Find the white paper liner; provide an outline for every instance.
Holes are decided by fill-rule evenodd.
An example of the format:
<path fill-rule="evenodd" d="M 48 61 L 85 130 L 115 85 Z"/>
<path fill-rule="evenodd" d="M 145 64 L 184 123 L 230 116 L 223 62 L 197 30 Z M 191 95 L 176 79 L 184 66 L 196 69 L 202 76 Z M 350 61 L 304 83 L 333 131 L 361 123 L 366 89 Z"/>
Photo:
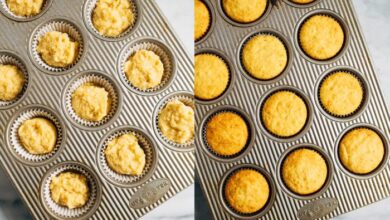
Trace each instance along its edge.
<path fill-rule="evenodd" d="M 177 94 L 179 95 L 174 95 L 167 98 L 158 106 L 157 107 L 157 113 L 154 120 L 154 125 L 156 132 L 160 138 L 165 144 L 177 149 L 190 149 L 194 147 L 194 143 L 195 133 L 194 134 L 194 138 L 187 142 L 182 144 L 173 141 L 168 139 L 162 132 L 159 127 L 159 114 L 161 110 L 165 107 L 167 103 L 172 102 L 170 101 L 178 100 L 182 102 L 187 106 L 189 106 L 195 110 L 195 105 L 193 97 L 189 95 L 183 94 Z"/>
<path fill-rule="evenodd" d="M 160 45 L 160 42 L 155 43 L 153 39 L 142 39 L 132 43 L 128 44 L 122 51 L 119 60 L 119 68 L 118 66 L 119 75 L 121 79 L 129 89 L 137 92 L 146 93 L 156 93 L 161 91 L 165 89 L 169 84 L 169 83 L 173 78 L 175 73 L 174 64 L 174 59 L 173 55 L 170 51 L 169 47 L 165 45 Z M 132 56 L 138 51 L 143 49 L 151 51 L 158 55 L 163 63 L 164 71 L 162 79 L 159 85 L 155 87 L 148 89 L 143 90 L 133 85 L 128 79 L 126 75 L 125 68 L 125 64 L 129 59 Z"/>
<path fill-rule="evenodd" d="M 23 62 L 21 58 L 20 58 L 15 55 L 4 52 L 0 52 L 0 64 L 4 65 L 8 64 L 12 65 L 17 66 L 24 76 L 25 82 L 22 90 L 15 99 L 8 101 L 0 100 L 0 108 L 4 108 L 13 105 L 19 101 L 25 94 L 27 90 L 29 82 L 29 74 L 24 62 Z"/>
<path fill-rule="evenodd" d="M 115 39 L 120 40 L 129 35 L 132 33 L 139 19 L 140 19 L 139 16 L 137 4 L 134 2 L 138 0 L 129 0 L 134 18 L 133 22 L 128 28 L 128 29 L 119 35 L 114 37 L 102 35 L 95 27 L 93 23 L 92 16 L 93 18 L 93 12 L 97 3 L 100 0 L 87 0 L 85 4 L 84 12 L 84 19 L 89 29 L 94 35 L 99 36 L 104 39 Z"/>
<path fill-rule="evenodd" d="M 72 120 L 77 123 L 85 127 L 98 127 L 103 125 L 109 122 L 115 115 L 118 109 L 119 103 L 119 90 L 115 83 L 114 83 L 108 78 L 102 74 L 92 72 L 88 74 L 82 75 L 74 80 L 65 91 L 65 96 L 64 105 L 65 109 Z M 92 83 L 102 87 L 109 93 L 109 97 L 112 99 L 110 111 L 102 120 L 98 121 L 92 121 L 86 120 L 80 117 L 74 112 L 71 101 L 72 99 L 72 95 L 77 88 L 87 83 Z"/>
<path fill-rule="evenodd" d="M 55 169 L 50 171 L 50 172 L 42 182 L 42 188 L 41 193 L 42 201 L 52 215 L 57 217 L 70 219 L 71 218 L 81 218 L 86 215 L 91 211 L 98 201 L 98 187 L 100 187 L 95 176 L 90 171 L 79 165 L 70 163 L 71 164 L 64 164 L 55 168 Z M 87 180 L 89 189 L 89 199 L 83 207 L 71 209 L 65 207 L 58 204 L 52 199 L 51 195 L 50 184 L 53 177 L 58 176 L 60 173 L 69 171 L 81 174 L 85 176 Z"/>
<path fill-rule="evenodd" d="M 54 73 L 58 73 L 66 71 L 71 69 L 76 66 L 81 59 L 83 55 L 84 51 L 84 42 L 81 30 L 71 22 L 67 21 L 63 19 L 54 19 L 40 26 L 38 29 L 34 31 L 30 44 L 30 48 L 31 52 L 30 53 L 34 62 L 42 69 L 49 72 Z M 49 65 L 44 61 L 40 55 L 37 50 L 39 39 L 47 33 L 52 31 L 58 31 L 63 33 L 67 33 L 71 39 L 71 40 L 75 41 L 79 43 L 78 53 L 77 57 L 74 62 L 70 65 L 65 67 L 54 67 Z"/>
<path fill-rule="evenodd" d="M 13 13 L 9 8 L 7 4 L 7 0 L 0 0 L 0 4 L 1 10 L 6 16 L 14 20 L 21 21 L 29 21 L 33 20 L 37 18 L 46 12 L 49 6 L 51 5 L 52 1 L 53 0 L 45 0 L 42 6 L 40 13 L 30 16 L 20 16 Z"/>
<path fill-rule="evenodd" d="M 148 140 L 142 133 L 130 128 L 122 128 L 115 131 L 106 138 L 103 143 L 99 146 L 98 151 L 98 161 L 100 164 L 102 169 L 103 175 L 107 178 L 111 180 L 115 183 L 121 186 L 129 185 L 130 186 L 137 186 L 141 184 L 147 180 L 148 174 L 153 171 L 153 167 L 155 167 L 157 162 L 156 151 L 155 146 L 151 143 Z M 105 154 L 104 152 L 107 147 L 108 143 L 119 136 L 130 133 L 136 136 L 138 140 L 139 145 L 144 151 L 146 157 L 145 164 L 142 174 L 138 175 L 128 175 L 120 174 L 110 168 L 106 160 Z"/>
<path fill-rule="evenodd" d="M 10 144 L 11 144 L 10 148 L 14 151 L 19 158 L 29 163 L 42 163 L 52 158 L 59 150 L 63 145 L 64 137 L 64 133 L 62 124 L 61 119 L 57 116 L 51 111 L 47 109 L 40 107 L 33 107 L 27 109 L 21 113 L 19 115 L 12 123 L 9 132 Z M 25 121 L 34 118 L 44 118 L 49 120 L 55 125 L 57 133 L 57 137 L 55 146 L 51 152 L 46 154 L 37 155 L 29 153 L 23 146 L 20 140 L 18 133 L 19 128 Z"/>

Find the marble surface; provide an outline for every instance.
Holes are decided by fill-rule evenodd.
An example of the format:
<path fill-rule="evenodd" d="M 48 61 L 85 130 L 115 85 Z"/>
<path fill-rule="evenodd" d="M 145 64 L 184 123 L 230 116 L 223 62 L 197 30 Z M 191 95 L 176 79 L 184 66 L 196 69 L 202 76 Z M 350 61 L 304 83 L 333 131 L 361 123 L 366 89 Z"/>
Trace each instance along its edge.
<path fill-rule="evenodd" d="M 193 54 L 194 49 L 193 46 L 193 0 L 156 0 L 156 1 L 164 13 L 184 44 L 190 54 Z M 194 187 L 191 186 L 173 198 L 146 215 L 141 219 L 150 220 L 187 220 L 194 219 Z M 20 199 L 8 178 L 0 167 L 0 220 L 28 220 L 32 218 L 28 211 Z M 0 19 L 5 19 L 4 17 L 0 17 Z"/>
<path fill-rule="evenodd" d="M 389 56 L 390 52 L 390 1 L 388 0 L 353 0 L 362 28 L 368 44 L 369 49 L 373 59 L 374 65 L 379 75 L 378 77 L 388 105 L 390 102 L 390 60 Z M 384 200 L 365 207 L 337 217 L 336 220 L 363 220 L 367 219 L 372 220 L 379 220 L 390 219 L 390 198 Z M 195 185 L 196 208 L 196 219 L 210 219 L 210 212 L 204 199 L 198 184 Z"/>

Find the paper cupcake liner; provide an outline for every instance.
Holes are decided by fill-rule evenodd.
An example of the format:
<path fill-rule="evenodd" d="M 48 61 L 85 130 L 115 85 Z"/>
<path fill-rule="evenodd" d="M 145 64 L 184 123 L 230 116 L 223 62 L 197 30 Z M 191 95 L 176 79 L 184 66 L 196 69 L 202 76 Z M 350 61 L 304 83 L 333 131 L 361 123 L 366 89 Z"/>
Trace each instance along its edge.
<path fill-rule="evenodd" d="M 135 187 L 140 185 L 148 180 L 153 173 L 157 164 L 157 151 L 151 138 L 144 132 L 138 129 L 131 127 L 120 127 L 122 128 L 115 129 L 104 138 L 97 151 L 97 155 L 99 168 L 103 175 L 111 182 L 116 185 L 120 187 Z M 104 152 L 109 142 L 118 137 L 128 133 L 130 133 L 136 136 L 139 144 L 144 151 L 146 157 L 145 164 L 142 174 L 138 175 L 128 175 L 120 174 L 115 171 L 111 169 L 106 160 L 105 154 Z"/>
<path fill-rule="evenodd" d="M 27 92 L 28 86 L 30 82 L 30 79 L 28 70 L 23 59 L 22 59 L 18 56 L 10 52 L 2 51 L 0 51 L 0 64 L 4 65 L 8 64 L 12 65 L 17 66 L 24 76 L 25 82 L 22 90 L 15 99 L 8 101 L 6 101 L 0 100 L 0 109 L 10 107 L 18 103 L 24 97 Z"/>
<path fill-rule="evenodd" d="M 235 107 L 231 106 L 222 106 L 215 109 L 207 115 L 200 125 L 200 134 L 201 142 L 206 151 L 210 153 L 213 159 L 217 159 L 223 162 L 230 162 L 238 160 L 245 156 L 253 146 L 255 137 L 254 126 L 248 115 L 241 110 Z M 249 134 L 247 142 L 243 148 L 238 153 L 231 155 L 222 155 L 214 151 L 208 142 L 206 136 L 207 126 L 211 119 L 217 115 L 223 113 L 230 113 L 238 114 L 245 122 L 247 126 Z"/>
<path fill-rule="evenodd" d="M 35 15 L 24 17 L 26 16 L 20 16 L 13 13 L 9 8 L 7 2 L 7 0 L 0 0 L 0 7 L 1 11 L 4 15 L 10 19 L 21 22 L 25 22 L 34 20 L 38 18 L 44 14 L 48 9 L 52 3 L 52 0 L 45 0 L 42 6 L 41 11 L 41 12 Z"/>
<path fill-rule="evenodd" d="M 205 40 L 210 34 L 214 28 L 214 20 L 216 16 L 215 16 L 212 4 L 211 5 L 208 1 L 202 0 L 201 1 L 207 8 L 210 16 L 209 25 L 207 29 L 199 39 L 195 40 L 195 44 L 199 44 Z"/>
<path fill-rule="evenodd" d="M 119 110 L 120 106 L 121 98 L 120 90 L 116 84 L 111 78 L 104 74 L 98 71 L 89 71 L 75 76 L 68 84 L 63 92 L 63 103 L 64 109 L 67 114 L 72 122 L 84 128 L 97 128 L 107 124 L 114 118 Z M 73 109 L 72 104 L 72 95 L 77 88 L 87 83 L 92 83 L 99 86 L 104 88 L 108 93 L 112 101 L 110 111 L 102 120 L 98 121 L 92 121 L 86 120 L 78 116 Z"/>
<path fill-rule="evenodd" d="M 7 132 L 8 139 L 9 143 L 8 145 L 10 149 L 19 161 L 29 165 L 40 165 L 45 164 L 54 159 L 55 156 L 58 156 L 61 148 L 63 148 L 65 141 L 65 128 L 62 120 L 59 115 L 52 110 L 48 108 L 41 106 L 29 106 L 23 109 L 16 116 L 10 123 Z M 34 118 L 44 118 L 49 120 L 55 125 L 57 133 L 57 137 L 55 146 L 51 152 L 46 154 L 42 154 L 38 155 L 29 153 L 22 144 L 20 138 L 18 134 L 18 130 L 23 123 L 28 120 Z"/>
<path fill-rule="evenodd" d="M 308 131 L 310 126 L 311 126 L 313 115 L 313 106 L 312 106 L 309 98 L 305 95 L 298 89 L 293 87 L 287 86 L 282 86 L 272 90 L 265 95 L 261 99 L 257 113 L 262 130 L 271 138 L 275 139 L 276 141 L 285 142 L 287 141 L 290 142 L 297 139 L 301 137 Z M 292 92 L 303 100 L 306 106 L 307 110 L 307 116 L 305 124 L 300 131 L 295 134 L 291 136 L 281 136 L 277 134 L 274 133 L 268 129 L 264 123 L 262 116 L 262 113 L 265 102 L 274 94 L 280 92 L 285 92 Z"/>
<path fill-rule="evenodd" d="M 234 80 L 235 78 L 234 68 L 232 63 L 228 57 L 218 50 L 209 48 L 210 49 L 204 48 L 206 49 L 201 49 L 197 52 L 195 56 L 198 55 L 204 55 L 202 54 L 215 56 L 221 59 L 225 64 L 228 68 L 229 74 L 229 78 L 228 83 L 224 91 L 218 96 L 212 99 L 208 100 L 197 98 L 195 95 L 196 102 L 202 104 L 213 104 L 219 101 L 225 97 L 228 92 L 232 89 Z"/>
<path fill-rule="evenodd" d="M 125 85 L 128 89 L 136 93 L 144 95 L 150 95 L 158 93 L 162 91 L 168 87 L 173 80 L 176 73 L 176 60 L 169 46 L 162 42 L 156 39 L 150 38 L 143 38 L 135 41 L 131 42 L 124 47 L 121 52 L 119 57 L 118 64 L 118 73 L 121 80 Z M 128 79 L 126 75 L 125 68 L 125 64 L 131 56 L 132 56 L 138 51 L 143 49 L 151 51 L 158 55 L 163 63 L 164 71 L 162 79 L 159 85 L 155 87 L 148 89 L 143 90 L 133 85 Z"/>
<path fill-rule="evenodd" d="M 386 166 L 389 158 L 389 143 L 387 138 L 385 134 L 378 128 L 373 125 L 369 124 L 355 124 L 345 129 L 338 138 L 336 142 L 335 150 L 334 151 L 335 159 L 338 165 L 343 172 L 347 175 L 355 179 L 363 180 L 371 178 L 375 176 L 381 172 Z M 365 174 L 358 174 L 354 173 L 348 169 L 348 168 L 343 165 L 339 156 L 339 146 L 344 137 L 350 132 L 351 132 L 357 129 L 362 129 L 360 128 L 368 129 L 375 132 L 377 134 L 378 134 L 381 139 L 384 146 L 384 155 L 382 160 L 380 164 L 374 170 L 369 173 Z"/>
<path fill-rule="evenodd" d="M 220 181 L 220 190 L 219 197 L 222 202 L 225 209 L 232 215 L 237 218 L 242 219 L 255 219 L 259 218 L 267 213 L 272 207 L 275 200 L 276 193 L 275 184 L 273 180 L 271 175 L 264 169 L 254 165 L 250 164 L 242 164 L 234 167 L 229 170 Z M 264 176 L 268 183 L 270 192 L 268 200 L 263 208 L 253 213 L 243 213 L 233 208 L 229 203 L 225 195 L 225 188 L 228 180 L 236 173 L 242 170 L 252 170 L 257 172 Z"/>
<path fill-rule="evenodd" d="M 254 82 L 263 84 L 266 83 L 275 83 L 275 82 L 280 80 L 281 79 L 288 73 L 291 68 L 293 59 L 293 54 L 291 46 L 287 38 L 281 33 L 275 30 L 268 28 L 264 28 L 264 29 L 253 32 L 246 36 L 242 42 L 240 43 L 238 57 L 238 62 L 243 73 L 246 78 Z M 276 76 L 270 79 L 260 79 L 253 76 L 252 75 L 245 67 L 243 61 L 243 51 L 245 46 L 253 37 L 260 36 L 260 35 L 271 36 L 276 37 L 284 46 L 285 50 L 287 54 L 287 59 L 286 66 L 283 71 Z"/>
<path fill-rule="evenodd" d="M 184 151 L 189 151 L 194 149 L 194 144 L 195 132 L 194 134 L 194 138 L 186 143 L 180 144 L 171 140 L 168 139 L 162 132 L 159 127 L 159 114 L 161 110 L 165 107 L 167 103 L 172 102 L 170 101 L 178 100 L 182 102 L 187 106 L 188 106 L 192 107 L 195 111 L 195 107 L 194 98 L 192 94 L 184 92 L 177 92 L 170 95 L 169 95 L 162 100 L 157 106 L 155 110 L 153 118 L 154 118 L 154 124 L 153 122 L 155 132 L 160 141 L 164 143 L 164 145 L 171 149 L 175 150 Z"/>
<path fill-rule="evenodd" d="M 93 213 L 96 209 L 100 202 L 101 192 L 101 187 L 96 175 L 89 168 L 84 165 L 72 162 L 68 162 L 59 164 L 48 171 L 45 175 L 41 183 L 41 201 L 51 216 L 62 219 L 86 218 Z M 59 174 L 68 171 L 78 173 L 84 175 L 87 179 L 89 190 L 89 200 L 83 207 L 71 209 L 67 208 L 58 204 L 52 199 L 51 194 L 50 185 L 52 178 L 59 175 Z"/>
<path fill-rule="evenodd" d="M 332 181 L 334 172 L 333 162 L 329 155 L 325 153 L 326 152 L 319 147 L 312 144 L 301 144 L 289 148 L 281 156 L 277 166 L 277 170 L 278 180 L 279 184 L 284 192 L 291 197 L 302 200 L 309 200 L 314 199 L 322 195 L 329 187 Z M 297 150 L 301 150 L 299 149 L 306 149 L 313 150 L 319 154 L 325 161 L 327 165 L 327 178 L 325 182 L 322 187 L 315 192 L 312 193 L 307 195 L 302 195 L 292 191 L 293 190 L 289 189 L 282 176 L 282 172 L 283 166 L 285 160 L 289 155 Z"/>
<path fill-rule="evenodd" d="M 139 0 L 129 0 L 130 4 L 131 4 L 132 12 L 134 16 L 134 20 L 132 24 L 128 27 L 129 28 L 119 35 L 115 37 L 105 36 L 98 32 L 93 23 L 92 16 L 93 18 L 93 12 L 95 8 L 98 1 L 99 0 L 87 0 L 84 5 L 83 13 L 84 17 L 84 21 L 89 31 L 97 37 L 106 40 L 123 40 L 136 30 L 137 25 L 138 26 L 141 14 L 140 13 L 140 7 Z"/>
<path fill-rule="evenodd" d="M 80 62 L 85 52 L 85 41 L 83 35 L 83 33 L 79 27 L 74 23 L 66 19 L 58 18 L 59 19 L 54 19 L 47 21 L 43 23 L 35 29 L 31 37 L 30 42 L 30 55 L 34 64 L 43 71 L 47 73 L 53 74 L 66 73 L 75 68 Z M 44 61 L 40 55 L 37 50 L 39 39 L 47 33 L 52 31 L 58 31 L 63 33 L 67 33 L 72 40 L 79 43 L 78 53 L 77 57 L 74 62 L 74 63 L 66 67 L 54 67 L 49 65 Z"/>
<path fill-rule="evenodd" d="M 298 22 L 296 29 L 296 34 L 295 38 L 298 45 L 298 49 L 305 58 L 310 61 L 319 64 L 324 64 L 333 62 L 340 58 L 345 52 L 347 47 L 349 43 L 349 32 L 346 24 L 343 19 L 339 15 L 332 11 L 319 9 L 310 12 L 303 17 L 300 22 Z M 319 60 L 310 56 L 310 55 L 305 52 L 301 44 L 300 35 L 301 30 L 303 25 L 311 18 L 317 15 L 319 15 L 328 17 L 334 19 L 335 21 L 339 23 L 343 30 L 344 34 L 344 42 L 342 47 L 338 53 L 332 57 L 328 59 L 323 60 Z"/>
<path fill-rule="evenodd" d="M 326 113 L 335 118 L 340 119 L 351 119 L 355 116 L 356 116 L 363 111 L 366 105 L 368 97 L 367 95 L 368 93 L 368 89 L 367 85 L 365 81 L 360 74 L 359 74 L 347 69 L 336 69 L 338 70 L 333 70 L 325 75 L 320 81 L 316 90 L 317 94 L 318 103 L 321 109 Z M 331 112 L 327 110 L 321 101 L 320 96 L 320 90 L 322 86 L 324 81 L 330 76 L 336 73 L 337 72 L 341 72 L 352 75 L 353 76 L 358 80 L 363 91 L 363 96 L 362 100 L 360 104 L 356 110 L 349 114 L 343 115 L 338 115 Z"/>

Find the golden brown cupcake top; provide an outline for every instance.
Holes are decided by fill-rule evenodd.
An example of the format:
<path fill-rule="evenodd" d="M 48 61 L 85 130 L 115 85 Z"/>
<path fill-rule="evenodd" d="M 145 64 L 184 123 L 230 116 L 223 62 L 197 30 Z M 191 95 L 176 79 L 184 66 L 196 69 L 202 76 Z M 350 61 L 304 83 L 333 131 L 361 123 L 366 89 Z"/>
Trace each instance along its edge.
<path fill-rule="evenodd" d="M 294 3 L 301 4 L 307 4 L 317 1 L 315 0 L 288 0 Z"/>
<path fill-rule="evenodd" d="M 196 41 L 202 38 L 207 32 L 210 26 L 211 20 L 210 12 L 205 3 L 200 0 L 195 0 L 195 24 L 194 33 L 195 41 Z"/>
<path fill-rule="evenodd" d="M 267 5 L 267 0 L 223 0 L 222 3 L 223 8 L 228 17 L 237 22 L 244 23 L 250 23 L 255 21 L 261 17 L 264 13 L 266 9 Z"/>

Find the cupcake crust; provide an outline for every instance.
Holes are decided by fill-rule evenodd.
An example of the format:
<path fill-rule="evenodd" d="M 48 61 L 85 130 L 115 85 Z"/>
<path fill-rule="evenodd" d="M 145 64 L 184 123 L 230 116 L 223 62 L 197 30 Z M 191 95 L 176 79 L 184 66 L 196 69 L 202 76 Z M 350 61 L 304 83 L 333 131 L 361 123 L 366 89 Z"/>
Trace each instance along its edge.
<path fill-rule="evenodd" d="M 254 213 L 262 209 L 266 204 L 269 198 L 270 194 L 270 190 L 269 185 L 267 181 L 263 175 L 257 171 L 249 169 L 243 169 L 235 172 L 227 181 L 224 191 L 225 197 L 229 205 L 235 210 L 242 213 L 249 214 Z"/>
<path fill-rule="evenodd" d="M 266 9 L 267 5 L 267 0 L 223 0 L 222 2 L 222 6 L 224 10 L 228 17 L 237 22 L 244 23 L 250 23 L 255 21 L 261 17 L 264 13 Z"/>
<path fill-rule="evenodd" d="M 195 24 L 194 33 L 195 41 L 197 41 L 199 40 L 206 34 L 210 27 L 210 23 L 211 19 L 210 12 L 205 3 L 200 0 L 195 0 L 194 4 L 195 8 Z"/>

